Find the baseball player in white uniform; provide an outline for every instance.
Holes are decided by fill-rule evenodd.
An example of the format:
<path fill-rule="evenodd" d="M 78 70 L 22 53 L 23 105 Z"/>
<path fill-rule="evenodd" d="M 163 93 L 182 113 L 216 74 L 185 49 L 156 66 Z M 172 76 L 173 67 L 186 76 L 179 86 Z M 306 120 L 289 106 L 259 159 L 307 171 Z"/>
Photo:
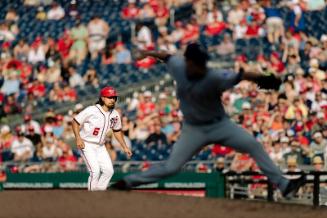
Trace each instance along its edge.
<path fill-rule="evenodd" d="M 133 154 L 127 146 L 123 137 L 121 119 L 119 113 L 114 108 L 118 95 L 115 89 L 111 87 L 105 87 L 100 92 L 100 96 L 99 100 L 95 105 L 89 106 L 74 117 L 72 125 L 76 140 L 76 144 L 79 149 L 90 173 L 88 181 L 88 190 L 93 191 L 106 190 L 114 172 L 112 162 L 104 144 L 107 133 L 111 128 L 115 137 L 123 150 L 129 158 Z"/>
<path fill-rule="evenodd" d="M 278 89 L 282 81 L 273 75 L 265 75 L 258 69 L 252 69 L 245 65 L 241 66 L 237 73 L 223 70 L 216 70 L 207 68 L 208 55 L 203 47 L 195 42 L 187 46 L 184 56 L 170 55 L 166 52 L 146 51 L 140 51 L 136 58 L 142 59 L 147 56 L 151 56 L 167 63 L 168 69 L 170 73 L 177 83 L 177 95 L 180 101 L 180 107 L 184 117 L 184 121 L 181 135 L 178 141 L 174 144 L 173 149 L 167 161 L 159 165 L 155 165 L 147 171 L 135 174 L 130 174 L 114 184 L 112 188 L 125 190 L 139 185 L 154 182 L 178 172 L 181 168 L 191 157 L 208 144 L 212 144 L 216 143 L 234 148 L 234 149 L 244 153 L 249 153 L 269 180 L 279 188 L 284 196 L 294 193 L 299 187 L 305 183 L 305 179 L 303 176 L 296 180 L 289 180 L 285 178 L 279 168 L 277 168 L 266 152 L 263 147 L 254 137 L 230 120 L 223 107 L 221 100 L 221 96 L 224 91 L 234 86 L 244 79 L 253 81 L 262 88 L 271 89 Z"/>

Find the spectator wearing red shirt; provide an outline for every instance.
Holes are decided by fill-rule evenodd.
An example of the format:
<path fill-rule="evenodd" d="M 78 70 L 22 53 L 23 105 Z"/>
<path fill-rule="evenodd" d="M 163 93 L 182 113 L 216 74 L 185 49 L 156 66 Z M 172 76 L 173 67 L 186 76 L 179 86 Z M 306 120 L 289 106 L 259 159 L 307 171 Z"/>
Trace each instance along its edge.
<path fill-rule="evenodd" d="M 265 18 L 265 14 L 264 10 L 260 5 L 256 3 L 256 4 L 253 5 L 248 11 L 249 15 L 251 16 L 252 20 L 256 21 L 258 24 L 262 24 L 264 22 Z"/>
<path fill-rule="evenodd" d="M 64 98 L 65 95 L 63 89 L 61 88 L 59 83 L 54 83 L 54 86 L 52 90 L 50 91 L 49 96 L 49 100 L 55 102 L 62 102 Z"/>
<path fill-rule="evenodd" d="M 212 149 L 211 151 L 214 156 L 225 156 L 232 153 L 233 151 L 233 149 L 229 147 L 224 146 L 217 144 L 215 144 Z"/>
<path fill-rule="evenodd" d="M 3 93 L 0 92 L 0 102 L 3 102 L 4 101 L 4 97 Z"/>
<path fill-rule="evenodd" d="M 138 110 L 140 116 L 143 117 L 150 115 L 151 113 L 155 111 L 156 107 L 156 106 L 152 100 L 152 95 L 150 91 L 145 91 L 144 94 L 144 102 L 140 102 Z"/>
<path fill-rule="evenodd" d="M 72 171 L 76 171 L 77 169 L 77 158 L 75 157 L 70 149 L 64 149 L 62 154 L 63 155 L 58 158 L 59 165 L 62 172 Z"/>
<path fill-rule="evenodd" d="M 9 60 L 5 66 L 5 69 L 8 70 L 14 70 L 18 72 L 19 72 L 21 82 L 22 81 L 26 81 L 29 76 L 31 75 L 32 71 L 32 67 L 29 65 L 25 63 L 18 59 L 11 59 L 10 62 Z"/>
<path fill-rule="evenodd" d="M 205 29 L 207 35 L 210 36 L 214 36 L 219 35 L 224 29 L 225 31 L 226 26 L 227 25 L 223 22 L 216 19 L 215 20 L 207 24 L 206 29 L 206 31 Z M 217 15 L 214 15 L 214 18 L 216 18 L 215 16 Z"/>
<path fill-rule="evenodd" d="M 68 31 L 66 30 L 63 34 L 61 38 L 59 39 L 57 43 L 57 47 L 58 51 L 63 59 L 64 59 L 68 58 L 71 46 L 72 46 L 74 42 L 71 38 Z"/>
<path fill-rule="evenodd" d="M 296 135 L 296 139 L 299 143 L 305 147 L 308 147 L 310 143 L 309 139 L 304 135 L 304 130 L 299 131 L 298 132 L 296 128 L 297 133 Z"/>
<path fill-rule="evenodd" d="M 7 114 L 11 114 L 20 113 L 22 110 L 21 106 L 19 104 L 16 99 L 15 94 L 11 94 L 7 96 L 7 99 L 4 104 L 4 112 Z"/>
<path fill-rule="evenodd" d="M 137 8 L 136 3 L 135 5 L 136 0 L 128 0 L 128 5 L 122 9 L 121 15 L 123 19 L 131 20 L 137 18 L 140 12 L 140 10 L 141 9 Z"/>
<path fill-rule="evenodd" d="M 251 167 L 253 163 L 253 159 L 247 154 L 236 153 L 232 162 L 231 165 L 230 169 L 233 171 L 238 172 L 238 173 L 250 170 Z"/>
<path fill-rule="evenodd" d="M 44 84 L 38 80 L 37 79 L 33 81 L 33 83 L 28 84 L 28 88 L 27 91 L 28 93 L 32 93 L 35 97 L 41 97 L 45 96 L 46 92 L 46 88 Z"/>
<path fill-rule="evenodd" d="M 247 29 L 245 34 L 246 38 L 258 38 L 260 35 L 261 28 L 258 24 L 257 21 L 254 20 L 249 23 L 251 24 L 248 24 Z"/>
<path fill-rule="evenodd" d="M 279 54 L 276 52 L 272 52 L 270 56 L 271 63 L 270 64 L 271 68 L 273 71 L 274 72 L 279 74 L 283 74 L 285 71 L 285 67 L 281 60 L 280 61 Z"/>
<path fill-rule="evenodd" d="M 153 9 L 156 15 L 156 17 L 155 22 L 158 27 L 166 25 L 167 21 L 169 17 L 169 10 L 167 6 L 165 1 L 151 1 L 157 3 L 157 6 L 156 4 L 152 4 Z"/>
<path fill-rule="evenodd" d="M 192 18 L 191 22 L 187 24 L 184 30 L 184 34 L 182 40 L 181 38 L 181 43 L 185 45 L 192 42 L 196 41 L 199 37 L 199 26 L 196 21 L 196 19 Z"/>
<path fill-rule="evenodd" d="M 75 89 L 71 87 L 67 84 L 68 85 L 65 85 L 63 90 L 64 94 L 63 100 L 65 101 L 74 102 L 77 100 L 77 94 Z"/>

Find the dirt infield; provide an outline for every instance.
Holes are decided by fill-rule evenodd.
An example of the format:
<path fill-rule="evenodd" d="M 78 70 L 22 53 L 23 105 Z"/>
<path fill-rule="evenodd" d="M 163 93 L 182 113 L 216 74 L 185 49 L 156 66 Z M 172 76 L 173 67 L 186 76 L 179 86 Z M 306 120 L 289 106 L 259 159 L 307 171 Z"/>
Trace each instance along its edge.
<path fill-rule="evenodd" d="M 266 218 L 275 217 L 282 218 L 327 217 L 327 209 L 314 209 L 308 206 L 258 202 L 253 202 L 234 200 L 200 198 L 177 196 L 171 196 L 148 193 L 130 192 L 118 192 L 114 191 L 102 192 L 95 192 L 64 190 L 46 190 L 42 191 L 8 191 L 0 192 L 0 218 L 19 218 L 23 217 L 40 218 L 107 218 L 169 218 L 173 217 L 198 218 L 212 218 L 216 217 L 237 218 Z"/>

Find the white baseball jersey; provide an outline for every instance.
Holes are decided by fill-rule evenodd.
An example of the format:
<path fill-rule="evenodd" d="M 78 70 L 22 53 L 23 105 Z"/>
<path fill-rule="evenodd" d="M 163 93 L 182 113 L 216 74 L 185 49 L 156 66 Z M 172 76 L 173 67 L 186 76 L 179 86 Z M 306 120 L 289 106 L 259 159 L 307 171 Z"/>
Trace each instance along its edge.
<path fill-rule="evenodd" d="M 105 143 L 105 139 L 107 132 L 111 129 L 114 131 L 118 131 L 122 129 L 121 119 L 119 114 L 116 110 L 112 109 L 107 112 L 105 112 L 99 104 L 89 106 L 82 111 L 73 118 L 77 121 L 81 127 L 80 131 L 80 135 L 83 140 L 87 142 L 96 143 L 101 145 Z"/>

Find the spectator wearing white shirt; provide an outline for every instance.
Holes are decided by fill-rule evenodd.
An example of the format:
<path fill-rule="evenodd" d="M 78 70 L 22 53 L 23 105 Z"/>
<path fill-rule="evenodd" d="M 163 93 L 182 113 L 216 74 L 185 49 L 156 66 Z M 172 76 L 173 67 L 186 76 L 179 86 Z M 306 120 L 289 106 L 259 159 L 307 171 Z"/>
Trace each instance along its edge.
<path fill-rule="evenodd" d="M 138 48 L 142 50 L 151 48 L 153 45 L 151 30 L 146 26 L 142 24 L 137 24 L 136 26 L 136 30 L 137 34 L 136 35 L 135 44 L 136 44 Z"/>
<path fill-rule="evenodd" d="M 4 23 L 0 24 L 0 41 L 5 41 L 10 42 L 14 40 L 15 40 L 15 34 L 11 31 L 10 30 L 8 24 Z"/>
<path fill-rule="evenodd" d="M 243 19 L 240 23 L 241 24 L 236 25 L 234 29 L 234 34 L 233 36 L 234 40 L 241 39 L 245 38 L 246 30 L 247 32 L 247 27 L 246 20 Z"/>
<path fill-rule="evenodd" d="M 106 40 L 109 34 L 110 28 L 107 22 L 99 17 L 100 16 L 94 16 L 89 23 L 87 27 L 88 31 L 88 47 L 91 54 L 92 59 L 96 58 L 98 54 L 99 51 L 103 50 L 106 46 Z"/>
<path fill-rule="evenodd" d="M 280 141 L 277 141 L 273 142 L 273 148 L 271 152 L 269 152 L 269 155 L 274 162 L 278 165 L 279 165 L 283 164 L 284 160 L 283 156 L 284 154 Z"/>
<path fill-rule="evenodd" d="M 180 21 L 176 21 L 175 24 L 175 28 L 170 35 L 170 38 L 171 42 L 175 43 L 180 42 L 181 38 L 182 39 L 184 35 L 184 26 L 182 22 Z"/>
<path fill-rule="evenodd" d="M 326 5 L 325 1 L 323 0 L 306 0 L 307 2 L 307 8 L 309 11 L 313 11 L 322 10 Z"/>
<path fill-rule="evenodd" d="M 11 147 L 11 152 L 13 153 L 14 157 L 14 161 L 20 161 L 22 162 L 27 161 L 33 157 L 34 148 L 33 144 L 30 140 L 26 138 L 22 132 L 18 132 L 20 133 L 17 133 L 17 139 L 14 140 Z"/>
<path fill-rule="evenodd" d="M 227 19 L 228 23 L 234 26 L 239 25 L 241 21 L 245 18 L 245 12 L 242 10 L 241 5 L 242 4 L 236 4 L 233 8 L 233 9 L 228 12 L 228 16 Z"/>
<path fill-rule="evenodd" d="M 28 130 L 28 127 L 33 127 L 34 130 L 36 134 L 40 134 L 41 136 L 41 128 L 39 122 L 38 122 L 34 120 L 32 120 L 32 116 L 30 114 L 26 114 L 25 116 L 24 114 L 24 122 L 20 127 L 22 132 L 26 134 L 27 134 Z"/>
<path fill-rule="evenodd" d="M 50 20 L 58 20 L 62 19 L 65 15 L 65 11 L 64 10 L 59 4 L 54 2 L 52 5 L 51 9 L 47 12 L 47 18 Z"/>
<path fill-rule="evenodd" d="M 75 68 L 71 66 L 70 66 L 68 70 L 70 76 L 69 80 L 69 83 L 70 87 L 74 87 L 78 86 L 83 87 L 85 84 L 85 82 L 80 74 L 77 73 Z"/>
<path fill-rule="evenodd" d="M 43 159 L 47 161 L 53 161 L 57 159 L 55 158 L 58 158 L 62 152 L 61 151 L 54 142 L 53 140 L 45 140 L 44 147 L 43 145 L 41 154 L 42 158 Z"/>
<path fill-rule="evenodd" d="M 210 10 L 209 13 L 207 15 L 207 23 L 208 23 L 217 22 L 215 21 L 223 22 L 224 20 L 223 21 L 223 16 L 221 12 L 220 12 L 218 8 L 214 8 L 211 12 Z"/>
<path fill-rule="evenodd" d="M 31 45 L 31 48 L 28 54 L 28 62 L 34 65 L 38 63 L 46 61 L 45 60 L 45 54 L 44 50 L 42 46 L 38 45 L 36 43 Z"/>

